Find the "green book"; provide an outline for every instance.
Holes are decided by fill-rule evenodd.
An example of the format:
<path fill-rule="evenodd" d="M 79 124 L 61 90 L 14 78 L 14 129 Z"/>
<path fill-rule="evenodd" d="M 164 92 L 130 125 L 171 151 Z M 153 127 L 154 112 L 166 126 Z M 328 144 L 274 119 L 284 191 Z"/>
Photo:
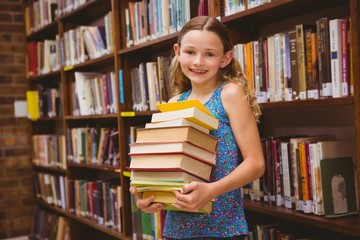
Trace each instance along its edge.
<path fill-rule="evenodd" d="M 358 214 L 356 199 L 355 179 L 354 170 L 355 166 L 351 157 L 338 157 L 334 158 L 321 159 L 320 164 L 321 180 L 323 188 L 323 193 L 324 209 L 325 217 L 334 218 L 343 216 L 350 215 Z"/>

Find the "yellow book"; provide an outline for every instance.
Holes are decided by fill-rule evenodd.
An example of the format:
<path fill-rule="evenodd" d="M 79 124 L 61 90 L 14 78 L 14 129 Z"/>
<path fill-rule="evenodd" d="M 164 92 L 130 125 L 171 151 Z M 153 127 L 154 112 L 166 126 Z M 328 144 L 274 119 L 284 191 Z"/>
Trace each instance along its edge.
<path fill-rule="evenodd" d="M 187 108 L 171 111 L 156 113 L 152 114 L 151 122 L 154 123 L 174 120 L 177 119 L 186 119 L 199 125 L 211 130 L 217 129 L 219 124 L 219 120 L 218 119 L 207 114 L 203 112 L 203 111 L 196 107 L 189 107 L 191 108 Z"/>
<path fill-rule="evenodd" d="M 182 211 L 171 205 L 176 202 L 176 198 L 174 193 L 173 192 L 165 191 L 146 191 L 144 192 L 143 193 L 143 198 L 147 198 L 153 195 L 155 196 L 155 198 L 154 202 L 157 202 L 162 203 L 166 205 L 165 210 L 178 211 Z M 211 213 L 212 209 L 212 202 L 210 201 L 198 212 L 201 213 Z"/>
<path fill-rule="evenodd" d="M 137 187 L 139 191 L 146 190 L 146 189 L 151 190 L 157 189 L 158 190 L 164 189 L 169 190 L 179 190 L 185 185 L 189 183 L 189 182 L 182 181 L 184 182 L 178 181 L 170 181 L 152 180 L 132 179 L 131 180 L 131 185 Z"/>
<path fill-rule="evenodd" d="M 194 99 L 195 100 L 190 100 L 175 102 L 165 103 L 157 104 L 156 106 L 158 110 L 162 112 L 166 112 L 180 110 L 188 108 L 197 107 L 198 109 L 211 116 L 214 117 L 206 107 L 198 100 Z"/>
<path fill-rule="evenodd" d="M 34 90 L 29 90 L 27 91 L 26 92 L 27 105 L 28 111 L 28 118 L 32 120 L 36 120 L 39 119 L 40 115 L 39 106 L 39 96 L 38 91 Z"/>

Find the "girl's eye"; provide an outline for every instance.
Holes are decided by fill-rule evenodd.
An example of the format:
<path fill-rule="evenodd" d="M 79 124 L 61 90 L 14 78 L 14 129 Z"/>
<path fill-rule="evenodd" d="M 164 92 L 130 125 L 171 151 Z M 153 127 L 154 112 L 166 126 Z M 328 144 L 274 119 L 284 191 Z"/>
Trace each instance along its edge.
<path fill-rule="evenodd" d="M 191 55 L 195 52 L 189 50 L 184 52 L 187 54 Z"/>
<path fill-rule="evenodd" d="M 215 56 L 214 55 L 213 53 L 207 53 L 206 56 L 211 57 Z"/>

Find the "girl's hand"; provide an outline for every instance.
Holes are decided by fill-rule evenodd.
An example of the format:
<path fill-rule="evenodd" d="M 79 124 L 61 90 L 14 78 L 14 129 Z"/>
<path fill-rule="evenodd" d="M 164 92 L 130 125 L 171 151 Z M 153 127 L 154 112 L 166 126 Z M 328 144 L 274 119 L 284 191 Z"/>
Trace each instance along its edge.
<path fill-rule="evenodd" d="M 199 182 L 194 181 L 184 186 L 182 190 L 180 191 L 176 191 L 174 192 L 178 201 L 174 204 L 171 204 L 175 207 L 181 210 L 192 212 L 199 212 L 207 203 L 213 199 L 212 195 L 211 194 L 211 183 L 207 183 Z"/>
<path fill-rule="evenodd" d="M 155 196 L 151 196 L 145 199 L 142 199 L 142 195 L 140 192 L 139 193 L 135 187 L 130 187 L 130 189 L 129 190 L 131 194 L 135 195 L 136 201 L 136 206 L 142 211 L 146 213 L 152 213 L 157 212 L 164 209 L 165 205 L 160 203 L 153 203 Z"/>

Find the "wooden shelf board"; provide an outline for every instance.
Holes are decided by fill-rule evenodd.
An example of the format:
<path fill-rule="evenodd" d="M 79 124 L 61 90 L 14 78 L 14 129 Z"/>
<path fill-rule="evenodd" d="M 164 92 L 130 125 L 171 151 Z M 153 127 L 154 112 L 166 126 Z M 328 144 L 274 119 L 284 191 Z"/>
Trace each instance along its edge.
<path fill-rule="evenodd" d="M 360 215 L 350 216 L 339 218 L 334 219 L 326 218 L 323 216 L 318 216 L 311 214 L 306 214 L 289 209 L 282 207 L 278 207 L 270 205 L 265 203 L 244 199 L 244 209 L 248 210 L 284 219 L 315 227 L 353 236 L 360 237 Z"/>
<path fill-rule="evenodd" d="M 294 101 L 273 102 L 269 103 L 262 103 L 260 104 L 262 109 L 270 109 L 283 108 L 287 108 L 312 107 L 331 106 L 350 105 L 354 104 L 354 98 L 352 97 L 344 97 L 342 98 L 337 98 L 317 99 L 302 100 Z"/>
<path fill-rule="evenodd" d="M 66 169 L 58 168 L 58 167 L 42 166 L 33 164 L 33 168 L 38 171 L 51 172 L 61 174 L 66 174 Z"/>
<path fill-rule="evenodd" d="M 122 232 L 118 232 L 104 226 L 99 225 L 88 219 L 87 219 L 80 217 L 77 216 L 73 214 L 68 214 L 68 216 L 72 219 L 87 225 L 98 230 L 114 237 L 118 239 L 122 239 Z"/>

